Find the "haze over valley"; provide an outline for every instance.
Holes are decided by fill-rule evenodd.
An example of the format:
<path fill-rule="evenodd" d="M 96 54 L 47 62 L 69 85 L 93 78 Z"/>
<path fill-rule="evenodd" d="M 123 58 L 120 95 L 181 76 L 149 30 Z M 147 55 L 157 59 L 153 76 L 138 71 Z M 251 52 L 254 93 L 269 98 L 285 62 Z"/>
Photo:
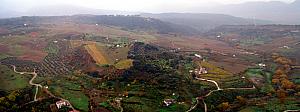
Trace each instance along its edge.
<path fill-rule="evenodd" d="M 295 112 L 300 111 L 300 10 L 300 0 L 209 0 L 121 0 L 1 0 L 0 6 L 0 112 L 114 112 L 253 112 Z"/>

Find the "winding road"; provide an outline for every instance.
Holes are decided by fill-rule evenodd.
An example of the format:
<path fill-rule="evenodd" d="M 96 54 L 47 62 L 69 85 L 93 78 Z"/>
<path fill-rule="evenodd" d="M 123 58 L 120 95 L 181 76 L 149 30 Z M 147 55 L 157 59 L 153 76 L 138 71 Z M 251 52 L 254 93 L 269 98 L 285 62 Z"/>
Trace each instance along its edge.
<path fill-rule="evenodd" d="M 195 77 L 195 79 L 202 81 L 204 81 L 211 82 L 215 84 L 217 88 L 217 90 L 222 90 L 219 86 L 217 82 L 216 81 L 207 79 Z"/>
<path fill-rule="evenodd" d="M 252 88 L 227 88 L 223 89 L 219 87 L 219 85 L 216 81 L 202 78 L 195 77 L 195 79 L 202 81 L 206 81 L 209 82 L 214 83 L 217 88 L 216 90 L 211 90 L 209 93 L 202 97 L 196 97 L 197 103 L 188 110 L 185 112 L 189 112 L 196 108 L 199 103 L 198 99 L 199 101 L 201 98 L 204 105 L 204 108 L 205 112 L 207 112 L 207 105 L 204 100 L 204 97 L 207 97 L 213 93 L 213 92 L 225 90 L 249 90 L 256 89 L 255 85 L 254 87 L 254 84 Z"/>
<path fill-rule="evenodd" d="M 16 66 L 12 65 L 13 67 L 14 72 L 22 75 L 25 74 L 30 74 L 34 76 L 32 78 L 29 82 L 29 84 L 35 86 L 36 86 L 36 90 L 34 98 L 34 101 L 37 101 L 37 96 L 39 87 L 42 88 L 44 87 L 42 85 L 33 83 L 33 80 L 37 77 L 37 73 L 35 72 L 35 68 L 33 72 L 20 72 L 16 71 Z"/>
<path fill-rule="evenodd" d="M 74 110 L 72 111 L 79 112 L 79 111 L 74 108 L 69 101 L 60 97 L 58 97 L 54 95 L 49 91 L 47 90 L 49 89 L 45 88 L 40 84 L 33 83 L 33 81 L 37 76 L 37 74 L 35 68 L 33 72 L 20 72 L 16 71 L 16 67 L 15 65 L 11 65 L 13 68 L 14 72 L 22 75 L 27 74 L 33 75 L 33 76 L 29 82 L 30 85 L 36 86 L 36 90 L 34 98 L 34 101 L 28 102 L 30 103 L 35 102 L 40 100 L 37 99 L 37 95 L 38 93 L 39 87 L 44 89 L 46 93 L 52 97 L 59 99 L 68 103 L 70 108 Z"/>

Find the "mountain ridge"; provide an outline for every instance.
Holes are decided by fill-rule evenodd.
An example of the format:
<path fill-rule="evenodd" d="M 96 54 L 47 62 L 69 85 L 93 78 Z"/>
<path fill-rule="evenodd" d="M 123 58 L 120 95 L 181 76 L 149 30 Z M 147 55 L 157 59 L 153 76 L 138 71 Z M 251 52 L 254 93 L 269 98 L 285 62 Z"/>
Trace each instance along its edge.
<path fill-rule="evenodd" d="M 299 22 L 300 16 L 300 1 L 298 0 L 295 1 L 291 3 L 286 3 L 278 1 L 264 2 L 248 2 L 240 4 L 234 4 L 221 6 L 213 8 L 207 12 L 213 13 L 211 12 L 232 15 L 239 17 L 248 18 L 253 18 L 267 20 L 273 21 L 277 24 L 300 24 L 300 20 Z"/>
<path fill-rule="evenodd" d="M 259 24 L 266 24 L 273 23 L 269 21 L 257 20 L 255 24 L 253 21 L 254 20 L 242 18 L 224 14 L 220 14 L 202 13 L 162 13 L 158 14 L 146 13 L 141 13 L 140 15 L 144 17 L 150 17 L 158 19 L 176 24 L 182 25 L 186 25 L 194 28 L 202 32 L 204 32 L 219 26 L 224 25 L 240 25 Z"/>

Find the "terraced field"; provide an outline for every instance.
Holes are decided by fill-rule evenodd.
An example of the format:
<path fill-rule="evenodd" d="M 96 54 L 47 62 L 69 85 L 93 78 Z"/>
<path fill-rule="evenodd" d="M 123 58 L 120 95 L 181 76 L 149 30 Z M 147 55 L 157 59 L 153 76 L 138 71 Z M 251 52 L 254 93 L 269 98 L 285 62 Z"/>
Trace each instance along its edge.
<path fill-rule="evenodd" d="M 242 78 L 242 76 L 237 74 L 233 74 L 229 72 L 217 67 L 213 65 L 208 62 L 204 61 L 198 63 L 203 67 L 208 69 L 208 72 L 209 73 L 200 75 L 201 78 L 213 80 L 217 82 L 221 88 L 237 88 L 248 87 L 252 87 L 252 85 L 249 81 L 244 78 Z M 206 84 L 210 84 L 212 83 L 203 82 Z"/>

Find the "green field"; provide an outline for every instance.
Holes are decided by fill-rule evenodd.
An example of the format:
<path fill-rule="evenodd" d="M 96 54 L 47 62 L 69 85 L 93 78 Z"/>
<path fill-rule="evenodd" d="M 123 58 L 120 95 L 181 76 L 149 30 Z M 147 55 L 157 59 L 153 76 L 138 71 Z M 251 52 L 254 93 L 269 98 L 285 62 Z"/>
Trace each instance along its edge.
<path fill-rule="evenodd" d="M 51 42 L 49 43 L 48 43 L 47 47 L 43 49 L 48 53 L 57 54 L 59 51 L 59 47 L 56 43 L 52 42 Z"/>
<path fill-rule="evenodd" d="M 75 108 L 79 108 L 78 109 L 83 111 L 86 112 L 89 110 L 88 105 L 89 105 L 88 101 L 89 101 L 88 97 L 83 94 L 82 92 L 76 91 L 63 90 L 62 96 L 70 101 L 70 102 Z"/>
<path fill-rule="evenodd" d="M 8 56 L 9 58 L 9 55 L 1 53 L 0 54 L 0 60 L 3 59 L 7 58 Z"/>
<path fill-rule="evenodd" d="M 126 69 L 131 67 L 132 65 L 133 67 L 133 60 L 127 59 L 126 60 L 122 60 L 115 64 L 115 67 L 118 69 Z"/>
<path fill-rule="evenodd" d="M 250 69 L 246 70 L 246 73 L 245 73 L 247 77 L 253 77 L 264 78 L 264 73 L 262 69 Z"/>
<path fill-rule="evenodd" d="M 24 75 L 14 73 L 13 71 L 6 66 L 2 65 L 0 65 L 0 76 L 1 74 L 0 83 L 0 89 L 2 89 L 8 91 L 20 89 L 28 87 L 30 87 L 29 83 L 28 82 L 30 79 L 29 75 L 24 74 Z"/>
<path fill-rule="evenodd" d="M 83 80 L 85 80 L 87 84 L 90 81 L 88 81 L 84 79 L 79 79 L 74 76 L 74 81 L 70 81 L 69 78 L 73 76 L 61 76 L 59 77 L 55 77 L 50 81 L 52 82 L 49 86 L 49 90 L 56 95 L 66 99 L 70 101 L 70 102 L 74 107 L 75 108 L 85 112 L 89 111 L 88 110 L 88 104 L 89 99 L 81 90 L 80 84 L 79 82 Z"/>

